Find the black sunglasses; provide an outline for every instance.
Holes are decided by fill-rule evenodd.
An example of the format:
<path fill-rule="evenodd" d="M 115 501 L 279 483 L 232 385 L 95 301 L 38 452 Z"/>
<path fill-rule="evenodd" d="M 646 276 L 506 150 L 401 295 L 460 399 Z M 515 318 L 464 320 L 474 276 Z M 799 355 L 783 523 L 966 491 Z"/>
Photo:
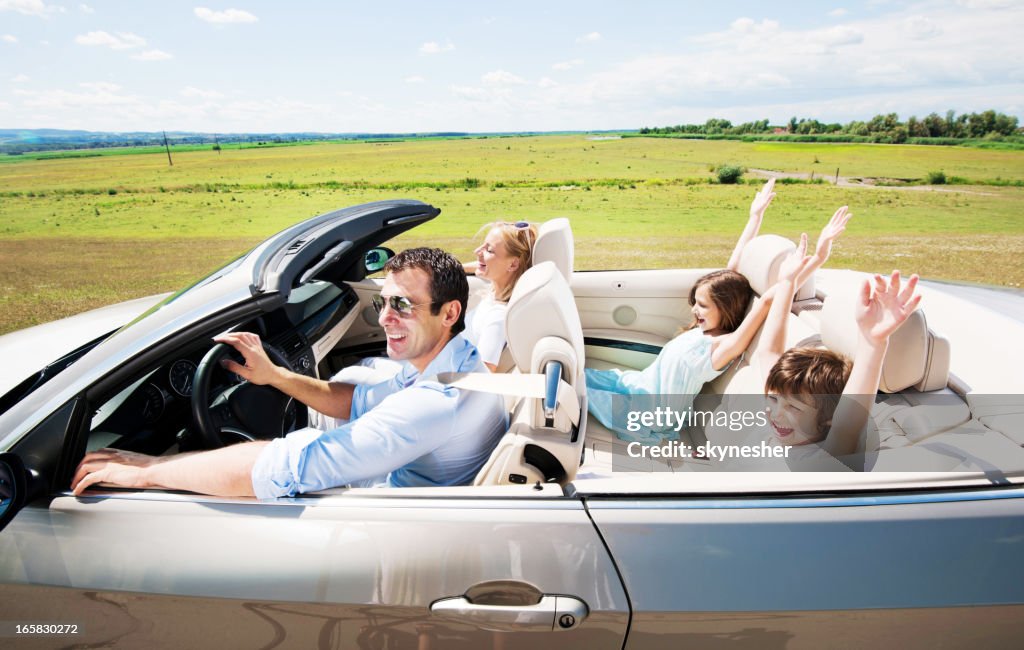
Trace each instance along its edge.
<path fill-rule="evenodd" d="M 434 302 L 426 303 L 414 303 L 404 296 L 387 296 L 375 295 L 371 297 L 371 303 L 378 315 L 382 312 L 386 303 L 393 310 L 403 317 L 411 316 L 416 308 L 427 306 L 432 307 L 438 303 Z"/>

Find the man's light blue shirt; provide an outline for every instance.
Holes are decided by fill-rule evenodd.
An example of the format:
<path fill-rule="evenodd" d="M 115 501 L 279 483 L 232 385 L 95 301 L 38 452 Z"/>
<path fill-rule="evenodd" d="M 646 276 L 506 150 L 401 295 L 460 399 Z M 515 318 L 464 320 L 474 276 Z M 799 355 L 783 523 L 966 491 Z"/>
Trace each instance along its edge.
<path fill-rule="evenodd" d="M 475 348 L 460 335 L 455 335 L 421 374 L 409 363 L 393 378 L 378 384 L 357 386 L 352 399 L 351 420 L 343 426 L 326 432 L 310 428 L 296 431 L 267 445 L 258 457 L 251 474 L 255 495 L 262 499 L 306 493 L 386 476 L 388 485 L 398 487 L 460 485 L 471 483 L 507 428 L 505 404 L 501 396 L 483 392 L 460 390 L 438 383 L 436 374 L 448 372 L 487 372 Z"/>

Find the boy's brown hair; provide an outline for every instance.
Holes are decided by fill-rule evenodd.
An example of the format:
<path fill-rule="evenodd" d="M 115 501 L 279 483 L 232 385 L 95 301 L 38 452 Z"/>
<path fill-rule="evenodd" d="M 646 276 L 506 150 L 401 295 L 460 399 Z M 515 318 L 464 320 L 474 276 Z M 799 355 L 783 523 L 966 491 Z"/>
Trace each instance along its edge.
<path fill-rule="evenodd" d="M 790 397 L 808 396 L 818 412 L 818 433 L 823 436 L 828 433 L 834 413 L 852 369 L 852 363 L 845 357 L 829 350 L 803 347 L 790 349 L 784 352 L 769 371 L 765 386 L 766 393 L 774 393 Z"/>

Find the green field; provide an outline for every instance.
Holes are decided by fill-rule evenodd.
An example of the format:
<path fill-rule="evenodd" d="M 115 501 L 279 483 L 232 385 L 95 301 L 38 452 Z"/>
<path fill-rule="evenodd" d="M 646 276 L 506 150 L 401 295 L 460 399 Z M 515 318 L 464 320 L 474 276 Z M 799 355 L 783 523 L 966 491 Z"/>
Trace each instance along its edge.
<path fill-rule="evenodd" d="M 968 184 L 936 188 L 848 188 L 822 184 L 779 185 L 763 231 L 795 237 L 805 230 L 814 234 L 838 205 L 849 204 L 856 216 L 833 256 L 832 266 L 876 270 L 904 269 L 932 277 L 1021 286 L 1024 272 L 1024 152 L 955 147 L 846 144 L 753 143 L 646 138 L 591 140 L 583 136 L 540 136 L 364 143 L 328 143 L 299 146 L 210 150 L 175 150 L 172 168 L 163 152 L 38 160 L 13 155 L 0 164 L 0 333 L 116 301 L 178 288 L 285 226 L 327 210 L 381 198 L 416 198 L 442 208 L 441 218 L 403 237 L 399 245 L 431 243 L 468 258 L 480 225 L 493 220 L 571 218 L 577 242 L 577 269 L 721 266 L 745 220 L 754 184 L 727 186 L 711 183 L 713 166 L 730 161 L 752 168 L 802 174 L 884 179 L 919 179 L 937 169 Z"/>

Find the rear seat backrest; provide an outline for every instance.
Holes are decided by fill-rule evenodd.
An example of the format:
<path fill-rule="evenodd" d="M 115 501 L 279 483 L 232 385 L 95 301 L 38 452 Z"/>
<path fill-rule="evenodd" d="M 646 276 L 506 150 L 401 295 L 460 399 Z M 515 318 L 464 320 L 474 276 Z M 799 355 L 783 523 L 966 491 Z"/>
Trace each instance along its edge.
<path fill-rule="evenodd" d="M 917 309 L 891 337 L 882 372 L 880 390 L 889 394 L 911 388 L 921 391 L 939 390 L 946 387 L 949 375 L 950 351 L 948 340 L 929 330 L 923 310 Z M 854 316 L 860 290 L 860 284 L 849 284 L 831 292 L 825 300 L 821 315 L 821 336 L 823 345 L 852 359 L 855 353 L 859 334 Z"/>

